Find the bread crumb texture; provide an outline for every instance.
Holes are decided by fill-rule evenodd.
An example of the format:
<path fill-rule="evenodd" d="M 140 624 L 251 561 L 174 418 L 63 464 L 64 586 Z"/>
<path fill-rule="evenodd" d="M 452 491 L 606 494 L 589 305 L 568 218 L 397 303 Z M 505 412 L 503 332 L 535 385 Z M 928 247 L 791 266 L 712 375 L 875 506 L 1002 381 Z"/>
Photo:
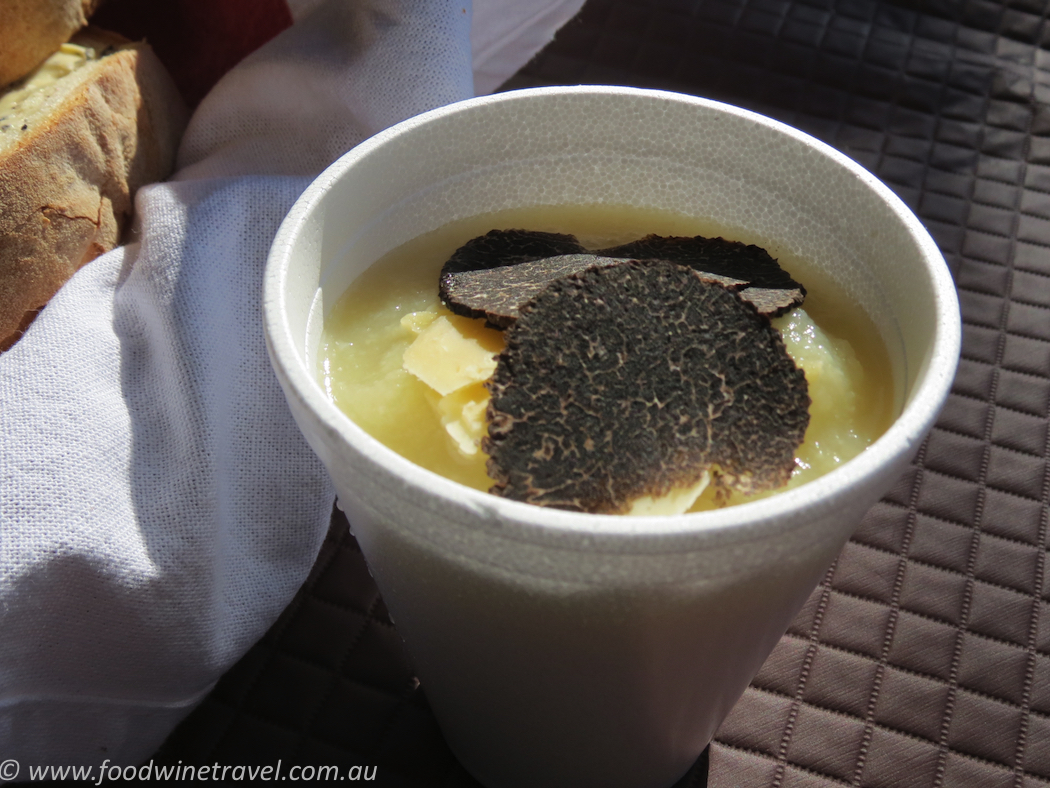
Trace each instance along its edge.
<path fill-rule="evenodd" d="M 6 86 L 26 76 L 87 23 L 88 18 L 98 4 L 98 0 L 4 0 L 0 5 L 0 63 L 0 87 Z"/>

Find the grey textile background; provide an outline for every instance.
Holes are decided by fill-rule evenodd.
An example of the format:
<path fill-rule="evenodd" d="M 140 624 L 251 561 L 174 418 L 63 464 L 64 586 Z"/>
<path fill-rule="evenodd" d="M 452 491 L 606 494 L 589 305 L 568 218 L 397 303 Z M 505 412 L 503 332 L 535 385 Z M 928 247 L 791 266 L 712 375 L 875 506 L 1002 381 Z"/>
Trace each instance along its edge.
<path fill-rule="evenodd" d="M 974 0 L 590 0 L 579 17 L 508 85 L 612 83 L 680 90 L 738 104 L 788 122 L 838 147 L 882 178 L 916 211 L 940 245 L 957 280 L 964 319 L 963 359 L 950 401 L 912 468 L 867 518 L 722 728 L 705 759 L 678 785 L 720 788 L 823 788 L 827 786 L 998 788 L 1050 787 L 1050 585 L 1047 440 L 1050 406 L 1050 34 L 1047 2 Z M 276 626 L 169 740 L 157 759 L 230 763 L 377 764 L 383 786 L 475 786 L 445 747 L 357 548 L 337 516 L 312 578 Z"/>

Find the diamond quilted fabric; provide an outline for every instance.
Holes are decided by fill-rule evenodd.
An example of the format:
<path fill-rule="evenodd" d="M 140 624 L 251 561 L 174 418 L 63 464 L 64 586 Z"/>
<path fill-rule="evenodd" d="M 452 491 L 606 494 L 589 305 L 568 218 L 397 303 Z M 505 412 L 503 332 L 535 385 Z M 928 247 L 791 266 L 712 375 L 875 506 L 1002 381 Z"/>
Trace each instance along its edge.
<path fill-rule="evenodd" d="M 964 322 L 963 358 L 949 403 L 911 468 L 865 520 L 723 726 L 710 749 L 678 785 L 720 788 L 1031 788 L 1050 785 L 1050 585 L 1047 442 L 1050 370 L 1050 4 L 1033 0 L 883 0 L 590 0 L 579 17 L 505 87 L 587 83 L 623 84 L 683 91 L 740 105 L 790 123 L 842 150 L 883 179 L 914 209 L 939 244 L 957 281 Z M 233 669 L 157 755 L 159 760 L 378 764 L 381 786 L 475 786 L 447 749 L 353 540 L 338 514 L 311 579 L 269 635 Z"/>

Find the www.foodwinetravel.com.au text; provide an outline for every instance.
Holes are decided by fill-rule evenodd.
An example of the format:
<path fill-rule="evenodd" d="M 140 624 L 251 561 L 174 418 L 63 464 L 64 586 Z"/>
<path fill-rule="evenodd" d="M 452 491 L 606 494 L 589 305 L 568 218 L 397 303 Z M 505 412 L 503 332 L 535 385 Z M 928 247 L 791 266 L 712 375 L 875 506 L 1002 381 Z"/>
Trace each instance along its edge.
<path fill-rule="evenodd" d="M 375 781 L 378 766 L 352 766 L 344 768 L 333 765 L 322 766 L 302 765 L 283 766 L 281 759 L 274 765 L 260 766 L 229 765 L 216 763 L 209 765 L 183 764 L 181 760 L 175 764 L 155 764 L 152 760 L 146 764 L 120 766 L 107 759 L 99 766 L 67 766 L 29 765 L 23 775 L 21 764 L 15 759 L 0 761 L 0 782 L 10 782 L 20 778 L 27 781 L 61 780 L 82 781 L 100 785 L 104 783 L 136 780 L 219 781 L 263 780 L 312 781 L 318 780 Z"/>

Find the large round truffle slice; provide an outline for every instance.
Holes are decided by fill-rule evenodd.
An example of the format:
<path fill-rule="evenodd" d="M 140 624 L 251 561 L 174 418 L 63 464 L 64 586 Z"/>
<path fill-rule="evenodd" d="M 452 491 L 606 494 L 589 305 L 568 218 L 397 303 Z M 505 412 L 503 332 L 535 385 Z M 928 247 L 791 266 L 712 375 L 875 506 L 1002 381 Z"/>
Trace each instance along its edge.
<path fill-rule="evenodd" d="M 664 260 L 685 265 L 727 285 L 739 287 L 742 297 L 752 303 L 760 313 L 770 316 L 778 316 L 803 303 L 806 292 L 805 288 L 793 279 L 765 249 L 755 245 L 748 245 L 718 237 L 667 237 L 650 235 L 633 242 L 595 252 L 601 256 L 647 260 Z"/>
<path fill-rule="evenodd" d="M 659 497 L 696 483 L 710 470 L 717 484 L 749 493 L 780 487 L 789 479 L 808 421 L 809 399 L 805 377 L 788 355 L 777 330 L 734 292 L 676 264 L 634 261 L 559 278 L 523 307 L 517 323 L 505 333 L 507 342 L 490 383 L 489 433 L 483 442 L 495 494 L 529 503 L 592 513 L 624 513 L 641 496 Z"/>

